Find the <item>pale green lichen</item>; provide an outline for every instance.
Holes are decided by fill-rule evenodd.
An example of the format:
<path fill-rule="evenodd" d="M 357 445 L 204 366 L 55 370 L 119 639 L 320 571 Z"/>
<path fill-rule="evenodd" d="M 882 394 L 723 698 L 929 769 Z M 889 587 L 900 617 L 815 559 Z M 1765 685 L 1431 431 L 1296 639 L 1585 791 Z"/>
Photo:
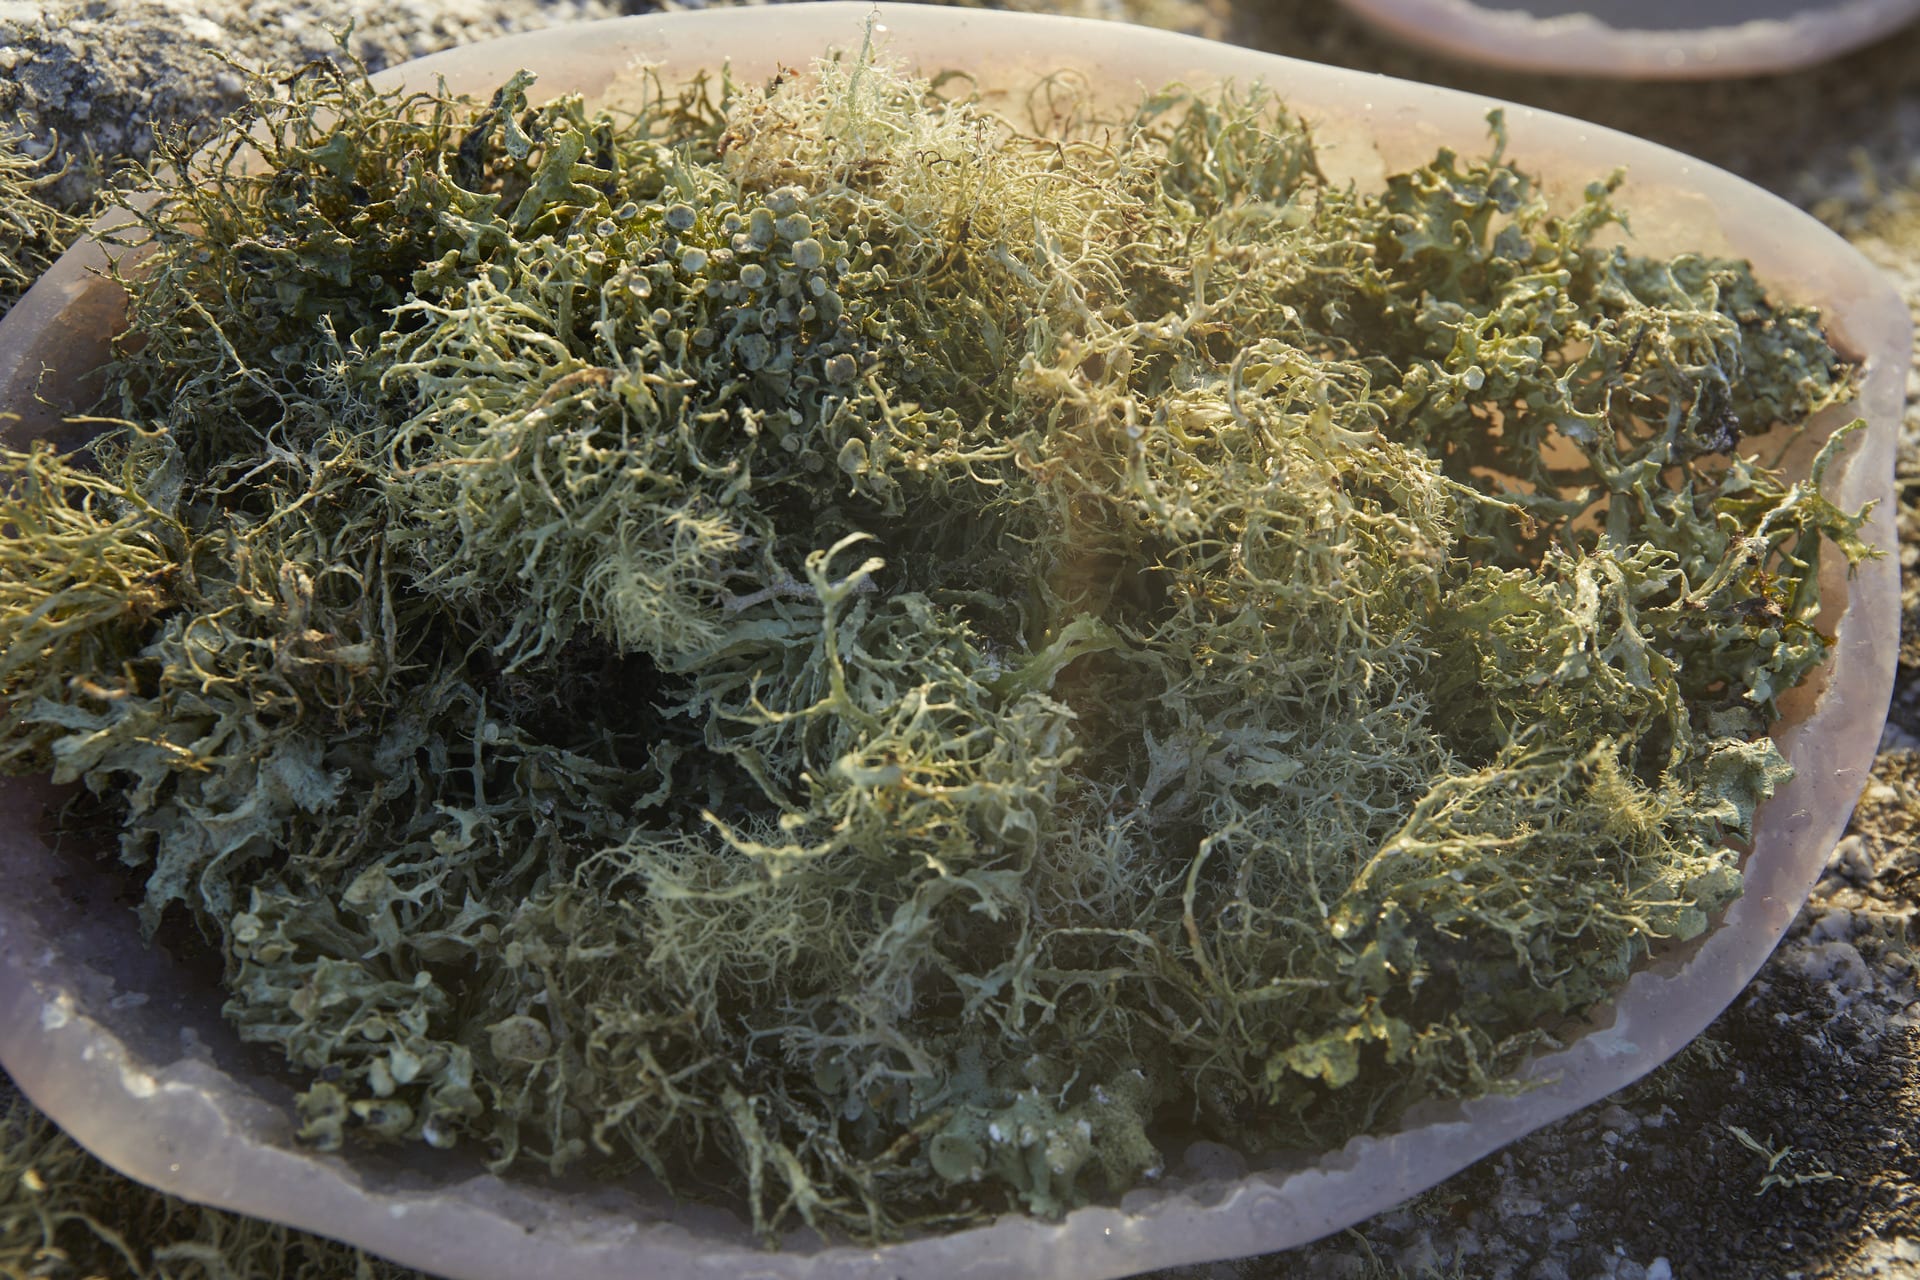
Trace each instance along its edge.
<path fill-rule="evenodd" d="M 22 148 L 23 138 L 18 130 L 0 122 L 0 317 L 4 317 L 14 304 L 77 236 L 81 228 L 80 220 L 48 199 L 45 190 L 62 176 L 61 171 L 27 154 Z"/>
<path fill-rule="evenodd" d="M 1920 327 L 1920 180 L 1896 181 L 1878 172 L 1864 156 L 1856 156 L 1858 191 L 1824 200 L 1814 211 L 1848 239 L 1887 274 L 1904 297 L 1916 323 Z M 1913 362 L 1908 369 L 1906 412 L 1902 427 L 1896 479 L 1900 503 L 1897 514 L 1902 581 L 1901 663 L 1904 675 L 1920 668 L 1920 333 L 1916 333 Z M 1897 694 L 1895 718 L 1911 731 L 1917 720 L 1908 683 L 1904 678 Z"/>
<path fill-rule="evenodd" d="M 0 1275 L 28 1280 L 424 1280 L 421 1274 L 370 1256 L 335 1241 L 184 1202 L 129 1180 L 95 1159 L 14 1091 L 10 1083 L 0 1082 Z"/>
<path fill-rule="evenodd" d="M 1809 312 L 1769 303 L 1742 263 L 1641 257 L 1595 239 L 1616 218 L 1607 181 L 1557 213 L 1511 162 L 1441 156 L 1368 195 L 1323 180 L 1305 129 L 1267 93 L 1162 92 L 1122 119 L 1098 119 L 1067 76 L 1040 85 L 1024 127 L 859 56 L 761 90 L 707 80 L 615 121 L 568 99 L 532 109 L 518 75 L 486 107 L 383 95 L 323 64 L 266 94 L 208 152 L 170 155 L 106 410 L 127 423 L 81 456 L 6 454 L 5 756 L 122 804 L 121 858 L 145 878 L 147 928 L 190 920 L 225 960 L 228 1018 L 301 1072 L 304 1135 L 482 1143 L 495 1162 L 649 1169 L 678 1187 L 721 1185 L 769 1232 L 799 1221 L 868 1238 L 1117 1194 L 1161 1165 L 1155 1132 L 1212 1133 L 1249 1148 L 1319 1147 L 1393 1118 L 1413 1098 L 1485 1090 L 1560 1018 L 1603 998 L 1658 939 L 1695 936 L 1738 891 L 1736 843 L 1785 770 L 1764 732 L 1777 698 L 1825 659 L 1815 572 L 1825 542 L 1857 561 L 1860 520 L 1818 493 L 1843 431 L 1796 484 L 1743 454 L 1741 439 L 1847 398 L 1850 379 Z"/>

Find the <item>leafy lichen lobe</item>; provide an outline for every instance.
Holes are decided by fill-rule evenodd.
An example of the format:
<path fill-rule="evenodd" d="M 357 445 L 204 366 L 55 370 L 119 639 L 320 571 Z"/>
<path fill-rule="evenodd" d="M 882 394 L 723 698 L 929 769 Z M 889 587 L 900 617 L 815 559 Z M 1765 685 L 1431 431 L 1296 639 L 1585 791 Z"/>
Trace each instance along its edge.
<path fill-rule="evenodd" d="M 256 99 L 222 146 L 169 156 L 107 409 L 126 424 L 75 458 L 38 446 L 5 455 L 4 760 L 123 798 L 122 859 L 145 879 L 144 923 L 188 918 L 225 959 L 228 1018 L 304 1076 L 303 1133 L 481 1144 L 495 1162 L 633 1168 L 739 1198 L 766 1232 L 800 1222 L 871 1238 L 1023 1208 L 1051 1214 L 1159 1175 L 1169 1134 L 1315 1149 L 1391 1120 L 1414 1098 L 1485 1091 L 1562 1017 L 1602 999 L 1656 941 L 1697 935 L 1740 888 L 1735 850 L 1786 768 L 1765 734 L 1778 698 L 1821 664 L 1819 556 L 1871 554 L 1819 485 L 1845 430 L 1792 482 L 1742 441 L 1849 398 L 1849 374 L 1807 311 L 1770 302 L 1740 262 L 1642 257 L 1610 238 L 1612 181 L 1559 212 L 1511 161 L 1441 155 L 1368 195 L 1324 180 L 1306 128 L 1266 91 L 1164 92 L 1111 119 L 1066 75 L 1036 86 L 1019 119 L 859 56 L 758 88 L 705 79 L 615 120 L 571 99 L 530 107 L 523 73 L 483 105 L 381 94 L 323 64 Z"/>

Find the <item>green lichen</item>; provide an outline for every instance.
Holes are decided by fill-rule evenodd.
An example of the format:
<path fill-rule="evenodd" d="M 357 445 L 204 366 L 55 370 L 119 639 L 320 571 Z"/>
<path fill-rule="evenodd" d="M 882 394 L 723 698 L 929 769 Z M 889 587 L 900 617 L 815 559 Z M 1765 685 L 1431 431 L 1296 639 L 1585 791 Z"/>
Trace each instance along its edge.
<path fill-rule="evenodd" d="M 79 220 L 46 198 L 44 190 L 62 175 L 23 151 L 20 131 L 0 122 L 0 318 L 4 316 L 27 290 L 77 236 L 81 228 Z"/>
<path fill-rule="evenodd" d="M 1920 180 L 1896 181 L 1878 171 L 1864 154 L 1855 155 L 1860 190 L 1830 197 L 1815 207 L 1815 213 L 1840 232 L 1889 276 L 1903 295 L 1916 322 L 1920 325 Z M 1908 371 L 1908 394 L 1895 473 L 1899 502 L 1896 515 L 1902 583 L 1901 678 L 1896 695 L 1895 719 L 1911 728 L 1915 720 L 1910 674 L 1920 667 L 1920 336 L 1916 336 L 1915 358 Z"/>
<path fill-rule="evenodd" d="M 92 1157 L 15 1091 L 10 1082 L 0 1080 L 0 1275 L 32 1280 L 426 1280 L 418 1273 L 367 1255 L 338 1242 L 178 1200 L 127 1179 Z"/>
<path fill-rule="evenodd" d="M 1309 1150 L 1392 1120 L 1413 1099 L 1485 1091 L 1561 1018 L 1602 999 L 1658 940 L 1695 936 L 1739 890 L 1736 845 L 1786 769 L 1765 735 L 1779 696 L 1820 664 L 1818 559 L 1871 553 L 1818 486 L 1846 431 L 1791 483 L 1741 442 L 1850 396 L 1849 376 L 1807 311 L 1771 303 L 1740 262 L 1648 259 L 1609 242 L 1611 180 L 1558 212 L 1505 156 L 1437 159 L 1366 194 L 1324 180 L 1306 130 L 1269 93 L 1168 90 L 1108 120 L 1062 75 L 1036 87 L 1021 123 L 858 56 L 761 89 L 709 78 L 616 120 L 571 99 L 531 108 L 523 73 L 482 105 L 383 94 L 323 63 L 255 99 L 211 149 L 166 154 L 106 412 L 123 424 L 75 457 L 37 446 L 5 455 L 5 761 L 86 785 L 125 810 L 119 856 L 145 882 L 144 925 L 191 924 L 224 959 L 228 1018 L 301 1075 L 304 1136 L 479 1144 L 497 1166 L 645 1168 L 674 1186 L 734 1196 L 766 1233 L 799 1223 L 867 1238 L 977 1221 L 1012 1204 L 1051 1214 L 1158 1174 L 1161 1132 Z"/>

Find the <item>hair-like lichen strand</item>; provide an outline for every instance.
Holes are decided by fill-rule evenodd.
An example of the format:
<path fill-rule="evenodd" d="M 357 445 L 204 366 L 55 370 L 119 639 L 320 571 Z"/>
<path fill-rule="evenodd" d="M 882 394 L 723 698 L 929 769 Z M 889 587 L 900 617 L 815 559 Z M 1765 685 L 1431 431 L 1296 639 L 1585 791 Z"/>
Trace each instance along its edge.
<path fill-rule="evenodd" d="M 1767 736 L 1780 697 L 1821 665 L 1820 558 L 1874 554 L 1819 486 L 1847 431 L 1796 481 L 1763 462 L 1750 442 L 1852 397 L 1852 376 L 1809 310 L 1770 300 L 1743 262 L 1652 257 L 1607 238 L 1618 174 L 1555 209 L 1495 133 L 1487 159 L 1447 152 L 1367 193 L 1326 179 L 1305 126 L 1267 89 L 1167 89 L 1113 116 L 1065 72 L 1037 87 L 1016 119 L 862 53 L 756 87 L 709 75 L 616 119 L 570 96 L 534 106 L 525 72 L 484 103 L 384 92 L 330 63 L 262 84 L 212 146 L 163 146 L 103 413 L 115 421 L 80 455 L 38 444 L 1 453 L 0 763 L 80 783 L 116 809 L 145 928 L 191 925 L 223 961 L 227 1019 L 298 1075 L 301 1136 L 328 1149 L 358 1137 L 479 1147 L 496 1168 L 646 1170 L 678 1189 L 731 1196 L 769 1236 L 798 1224 L 866 1239 L 981 1221 L 1011 1206 L 1051 1215 L 1158 1176 L 1180 1134 L 1266 1149 L 1324 1149 L 1430 1098 L 1487 1091 L 1563 1019 L 1605 998 L 1660 941 L 1698 936 L 1740 890 L 1738 847 L 1788 769 Z"/>

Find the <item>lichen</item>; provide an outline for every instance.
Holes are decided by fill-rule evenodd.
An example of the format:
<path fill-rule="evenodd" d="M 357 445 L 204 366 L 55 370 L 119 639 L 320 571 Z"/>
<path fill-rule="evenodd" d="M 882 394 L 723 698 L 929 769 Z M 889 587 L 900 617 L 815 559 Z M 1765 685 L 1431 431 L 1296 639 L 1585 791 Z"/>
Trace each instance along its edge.
<path fill-rule="evenodd" d="M 532 108 L 522 73 L 484 105 L 382 93 L 330 63 L 267 86 L 207 150 L 164 149 L 105 413 L 120 424 L 76 456 L 38 445 L 4 454 L 4 761 L 85 785 L 125 811 L 118 855 L 144 883 L 143 924 L 191 924 L 224 961 L 228 1019 L 299 1073 L 304 1137 L 479 1144 L 496 1166 L 646 1168 L 677 1188 L 721 1188 L 770 1233 L 800 1223 L 866 1238 L 977 1221 L 1012 1204 L 1051 1214 L 1157 1174 L 1164 1129 L 1266 1148 L 1318 1148 L 1392 1119 L 1415 1098 L 1485 1091 L 1562 1017 L 1602 999 L 1658 940 L 1696 936 L 1739 890 L 1737 846 L 1786 768 L 1765 735 L 1779 696 L 1825 660 L 1816 573 L 1822 554 L 1861 559 L 1860 523 L 1818 492 L 1844 430 L 1791 482 L 1742 441 L 1849 398 L 1850 376 L 1806 310 L 1771 303 L 1743 264 L 1691 255 L 1655 261 L 1610 241 L 1612 179 L 1557 212 L 1505 154 L 1438 157 L 1366 194 L 1324 180 L 1307 131 L 1269 92 L 1167 90 L 1107 119 L 1067 74 L 1037 85 L 1019 122 L 860 54 L 758 87 L 711 75 L 616 120 L 569 98 Z"/>
<path fill-rule="evenodd" d="M 34 158 L 23 149 L 23 135 L 17 130 L 0 122 L 0 317 L 4 317 L 32 284 L 79 234 L 80 221 L 48 198 L 47 188 L 62 175 L 58 167 Z"/>
<path fill-rule="evenodd" d="M 1901 182 L 1877 171 L 1864 157 L 1859 157 L 1860 171 L 1854 176 L 1862 189 L 1822 201 L 1814 212 L 1845 236 L 1888 275 L 1905 298 L 1916 323 L 1920 325 L 1920 181 Z M 1915 359 L 1908 369 L 1906 411 L 1902 426 L 1896 473 L 1899 503 L 1896 515 L 1902 576 L 1901 678 L 1893 717 L 1910 733 L 1920 722 L 1914 703 L 1912 674 L 1920 668 L 1920 334 L 1916 334 Z"/>
<path fill-rule="evenodd" d="M 188 1203 L 133 1182 L 93 1158 L 6 1083 L 0 1081 L 0 1274 L 37 1280 L 265 1280 L 425 1280 L 421 1275 L 331 1240 Z"/>

